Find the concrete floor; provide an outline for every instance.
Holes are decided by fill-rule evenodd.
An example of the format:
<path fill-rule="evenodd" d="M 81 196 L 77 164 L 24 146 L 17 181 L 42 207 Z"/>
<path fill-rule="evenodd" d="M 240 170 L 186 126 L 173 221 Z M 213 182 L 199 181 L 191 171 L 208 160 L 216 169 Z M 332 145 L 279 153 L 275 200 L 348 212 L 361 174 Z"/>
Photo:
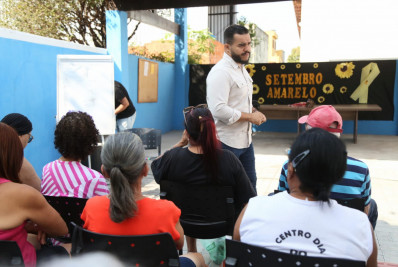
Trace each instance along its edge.
<path fill-rule="evenodd" d="M 369 167 L 372 185 L 372 197 L 377 201 L 379 215 L 375 233 L 378 245 L 378 262 L 398 263 L 398 149 L 398 136 L 364 135 L 359 135 L 357 144 L 353 143 L 352 134 L 348 134 L 341 137 L 346 144 L 349 155 L 365 162 Z M 266 195 L 277 188 L 281 167 L 284 162 L 287 158 L 285 150 L 289 148 L 294 139 L 297 134 L 291 133 L 274 133 L 258 132 L 253 136 L 253 141 L 256 159 L 256 167 L 258 179 L 257 188 L 259 195 Z M 181 135 L 182 131 L 174 131 L 162 135 L 162 152 L 167 150 L 178 141 Z M 144 181 L 144 195 L 158 198 L 159 192 L 159 186 L 154 182 L 153 178 L 150 174 Z M 146 152 L 151 155 L 157 154 L 155 150 Z"/>

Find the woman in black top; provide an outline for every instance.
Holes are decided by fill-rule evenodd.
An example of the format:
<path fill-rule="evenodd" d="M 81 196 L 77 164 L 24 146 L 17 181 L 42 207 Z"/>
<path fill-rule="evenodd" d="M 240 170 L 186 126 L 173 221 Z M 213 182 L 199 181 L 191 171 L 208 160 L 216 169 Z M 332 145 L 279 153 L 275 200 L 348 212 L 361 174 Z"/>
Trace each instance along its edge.
<path fill-rule="evenodd" d="M 215 125 L 213 117 L 209 109 L 204 104 L 196 107 L 189 107 L 184 109 L 185 129 L 181 139 L 173 148 L 157 159 L 153 161 L 151 166 L 154 177 L 157 183 L 164 179 L 179 182 L 186 184 L 204 185 L 204 184 L 227 185 L 234 187 L 234 197 L 235 209 L 238 214 L 251 197 L 255 196 L 256 194 L 251 184 L 241 163 L 232 152 L 222 149 L 220 142 L 217 138 Z M 187 239 L 188 251 L 196 252 L 196 241 Z"/>

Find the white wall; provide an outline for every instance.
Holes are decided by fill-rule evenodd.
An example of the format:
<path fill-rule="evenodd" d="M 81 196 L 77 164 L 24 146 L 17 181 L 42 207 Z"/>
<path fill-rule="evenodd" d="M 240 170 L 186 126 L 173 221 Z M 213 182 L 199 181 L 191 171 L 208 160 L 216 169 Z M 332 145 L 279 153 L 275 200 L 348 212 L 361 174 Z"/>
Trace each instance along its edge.
<path fill-rule="evenodd" d="M 302 0 L 301 45 L 301 62 L 350 60 L 373 59 L 394 59 L 398 58 L 398 0 Z"/>

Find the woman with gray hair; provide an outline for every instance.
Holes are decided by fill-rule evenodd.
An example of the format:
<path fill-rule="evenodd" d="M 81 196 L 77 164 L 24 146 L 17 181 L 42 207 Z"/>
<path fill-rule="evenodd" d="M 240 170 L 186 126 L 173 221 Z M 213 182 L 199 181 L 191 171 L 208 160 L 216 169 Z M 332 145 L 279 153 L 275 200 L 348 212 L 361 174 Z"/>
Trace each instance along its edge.
<path fill-rule="evenodd" d="M 104 176 L 110 179 L 111 191 L 109 196 L 97 196 L 88 200 L 81 216 L 82 220 L 85 221 L 84 228 L 97 233 L 116 235 L 146 235 L 166 232 L 170 233 L 176 245 L 177 249 L 182 249 L 184 241 L 184 233 L 179 221 L 181 212 L 172 202 L 165 200 L 156 200 L 145 197 L 142 193 L 141 187 L 143 178 L 147 176 L 149 168 L 145 160 L 145 153 L 141 140 L 137 135 L 128 132 L 124 132 L 108 137 L 103 147 L 101 154 L 102 165 L 101 170 Z M 180 266 L 205 266 L 204 260 L 201 254 L 197 253 L 189 253 L 180 257 Z"/>

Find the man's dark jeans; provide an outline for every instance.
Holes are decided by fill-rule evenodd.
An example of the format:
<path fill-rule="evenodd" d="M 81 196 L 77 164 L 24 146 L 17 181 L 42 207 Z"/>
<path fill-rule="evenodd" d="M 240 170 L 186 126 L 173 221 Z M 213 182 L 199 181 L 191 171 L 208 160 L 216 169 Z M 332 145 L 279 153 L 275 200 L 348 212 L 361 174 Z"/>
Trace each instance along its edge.
<path fill-rule="evenodd" d="M 252 144 L 247 148 L 240 149 L 231 147 L 223 143 L 220 144 L 222 144 L 222 148 L 230 151 L 235 154 L 235 156 L 239 159 L 242 164 L 251 183 L 255 191 L 256 192 L 257 192 L 256 188 L 256 184 L 257 180 L 255 166 L 255 159 L 253 146 Z"/>

